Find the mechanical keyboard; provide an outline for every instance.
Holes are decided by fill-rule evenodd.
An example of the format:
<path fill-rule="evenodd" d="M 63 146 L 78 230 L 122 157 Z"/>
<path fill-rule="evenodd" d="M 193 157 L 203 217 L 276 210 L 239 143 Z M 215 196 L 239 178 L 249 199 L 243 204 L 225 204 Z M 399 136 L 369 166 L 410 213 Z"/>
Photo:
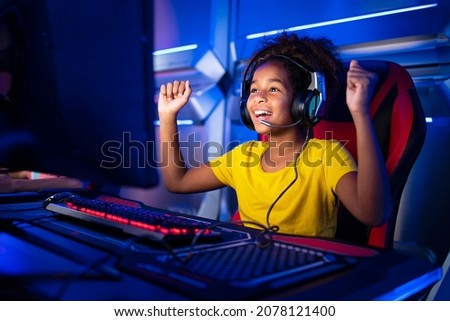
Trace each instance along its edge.
<path fill-rule="evenodd" d="M 117 229 L 129 234 L 157 241 L 171 240 L 192 239 L 196 236 L 203 238 L 219 238 L 221 233 L 208 228 L 211 224 L 203 220 L 199 220 L 192 217 L 172 214 L 161 209 L 156 209 L 142 206 L 136 202 L 126 202 L 121 199 L 105 196 L 93 199 L 89 198 L 81 197 L 75 194 L 66 192 L 53 195 L 44 201 L 44 207 L 48 210 L 55 213 L 72 217 L 86 221 Z"/>

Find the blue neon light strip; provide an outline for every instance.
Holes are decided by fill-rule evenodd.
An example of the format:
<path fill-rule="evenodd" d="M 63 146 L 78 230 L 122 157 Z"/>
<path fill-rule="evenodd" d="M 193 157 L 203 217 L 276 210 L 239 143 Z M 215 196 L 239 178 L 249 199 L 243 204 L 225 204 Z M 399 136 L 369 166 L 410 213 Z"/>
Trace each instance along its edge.
<path fill-rule="evenodd" d="M 423 5 L 392 10 L 362 15 L 345 18 L 338 19 L 315 23 L 297 26 L 290 28 L 286 29 L 274 30 L 266 32 L 260 33 L 251 34 L 246 36 L 247 39 L 251 39 L 260 38 L 266 36 L 274 35 L 282 32 L 286 30 L 291 31 L 296 31 L 326 26 L 343 23 L 372 18 L 383 16 L 392 15 L 406 12 L 426 9 L 438 6 L 437 2 L 431 4 Z"/>
<path fill-rule="evenodd" d="M 389 292 L 374 299 L 376 301 L 398 301 L 407 299 L 439 281 L 442 276 L 442 272 L 440 268 L 434 270 L 396 288 Z"/>
<path fill-rule="evenodd" d="M 193 50 L 198 48 L 198 45 L 196 44 L 190 44 L 192 45 L 188 45 L 177 47 L 165 49 L 154 51 L 153 54 L 155 56 L 160 55 L 173 53 L 186 51 Z"/>
<path fill-rule="evenodd" d="M 194 121 L 189 119 L 184 119 L 186 120 L 177 120 L 177 125 L 182 125 L 180 126 L 187 125 L 193 125 L 194 123 Z M 155 126 L 159 126 L 160 124 L 159 120 L 155 120 L 154 123 Z"/>

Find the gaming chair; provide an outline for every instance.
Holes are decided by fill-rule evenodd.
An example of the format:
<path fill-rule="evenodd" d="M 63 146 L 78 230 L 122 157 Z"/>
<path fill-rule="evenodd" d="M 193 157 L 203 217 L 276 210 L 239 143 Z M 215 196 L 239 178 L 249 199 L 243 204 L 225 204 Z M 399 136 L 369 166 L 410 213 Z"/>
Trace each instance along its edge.
<path fill-rule="evenodd" d="M 413 82 L 407 70 L 393 62 L 368 60 L 359 62 L 362 67 L 377 74 L 378 78 L 371 104 L 371 113 L 375 129 L 384 158 L 390 181 L 393 203 L 393 210 L 391 218 L 384 225 L 377 227 L 368 227 L 359 222 L 344 208 L 339 212 L 336 238 L 386 249 L 392 248 L 396 221 L 402 193 L 410 172 L 422 148 L 426 133 L 426 123 L 424 113 Z M 316 138 L 329 138 L 330 132 L 333 138 L 346 143 L 346 147 L 356 159 L 356 135 L 350 113 L 345 103 L 345 88 L 342 87 L 340 101 L 327 109 L 327 116 L 312 129 Z"/>
<path fill-rule="evenodd" d="M 376 227 L 368 227 L 358 221 L 341 205 L 338 216 L 336 239 L 386 249 L 392 248 L 396 221 L 402 193 L 410 172 L 422 148 L 426 133 L 426 123 L 424 113 L 413 82 L 407 70 L 394 62 L 384 61 L 368 60 L 359 62 L 362 67 L 377 74 L 378 78 L 371 103 L 371 113 L 375 129 L 384 158 L 390 180 L 393 203 L 393 212 L 391 218 L 383 225 Z M 313 127 L 314 137 L 328 139 L 333 138 L 341 141 L 357 161 L 356 155 L 356 135 L 352 118 L 345 101 L 346 90 L 344 81 L 339 95 L 331 104 L 328 104 L 323 119 Z M 240 214 L 236 212 L 231 220 L 238 220 Z"/>

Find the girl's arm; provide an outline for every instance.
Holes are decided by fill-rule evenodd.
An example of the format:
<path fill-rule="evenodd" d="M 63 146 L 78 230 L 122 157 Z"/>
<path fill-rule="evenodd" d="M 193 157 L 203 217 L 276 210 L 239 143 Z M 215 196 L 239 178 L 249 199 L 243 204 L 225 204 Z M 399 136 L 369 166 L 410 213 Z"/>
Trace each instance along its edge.
<path fill-rule="evenodd" d="M 337 188 L 337 192 L 338 196 L 349 211 L 362 222 L 368 225 L 379 225 L 388 219 L 392 211 L 392 203 L 389 179 L 373 125 L 370 113 L 370 101 L 377 78 L 376 74 L 367 71 L 360 66 L 357 61 L 351 61 L 347 77 L 347 102 L 356 128 L 357 144 L 358 171 L 344 175 L 339 182 Z"/>
<path fill-rule="evenodd" d="M 186 193 L 201 192 L 223 187 L 223 185 L 216 177 L 211 169 L 205 165 L 198 167 L 188 169 L 180 149 L 178 128 L 176 119 L 178 113 L 181 109 L 188 101 L 191 94 L 192 90 L 188 81 L 175 81 L 172 83 L 163 84 L 160 89 L 158 105 L 158 110 L 160 125 L 160 148 L 161 162 L 160 166 L 164 182 L 168 190 L 175 193 Z"/>

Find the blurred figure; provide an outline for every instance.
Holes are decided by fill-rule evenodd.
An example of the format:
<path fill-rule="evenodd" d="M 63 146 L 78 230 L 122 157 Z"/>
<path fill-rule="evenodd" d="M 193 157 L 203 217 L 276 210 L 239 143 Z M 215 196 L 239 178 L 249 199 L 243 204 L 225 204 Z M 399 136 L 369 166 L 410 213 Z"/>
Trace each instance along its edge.
<path fill-rule="evenodd" d="M 8 193 L 28 191 L 39 191 L 45 189 L 63 189 L 65 188 L 70 189 L 83 188 L 85 184 L 81 180 L 59 176 L 38 173 L 29 171 L 9 172 L 5 169 L 0 172 L 0 193 Z"/>

